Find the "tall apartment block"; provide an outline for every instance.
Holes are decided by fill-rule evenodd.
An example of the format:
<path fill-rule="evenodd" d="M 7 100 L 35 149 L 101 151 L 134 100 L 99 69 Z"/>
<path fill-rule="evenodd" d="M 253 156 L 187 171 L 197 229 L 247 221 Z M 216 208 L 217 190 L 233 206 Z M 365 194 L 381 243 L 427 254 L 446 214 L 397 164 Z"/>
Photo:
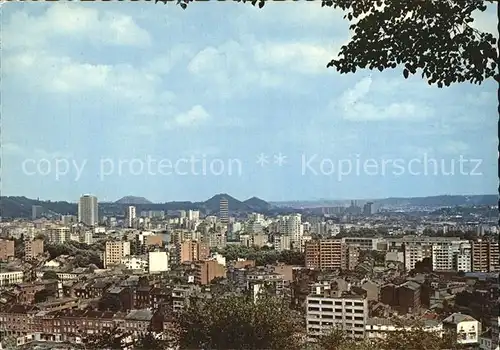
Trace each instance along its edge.
<path fill-rule="evenodd" d="M 423 242 L 407 242 L 403 244 L 404 258 L 404 262 L 405 270 L 409 271 L 414 269 L 417 262 L 419 262 L 426 258 L 432 258 L 433 245 L 426 242 L 422 243 Z"/>
<path fill-rule="evenodd" d="M 135 222 L 136 218 L 136 207 L 134 206 L 128 206 L 127 211 L 126 217 L 127 223 L 127 227 L 131 228 L 134 227 Z"/>
<path fill-rule="evenodd" d="M 12 240 L 0 239 L 0 261 L 6 261 L 10 258 L 14 257 L 15 255 L 15 250 L 14 241 Z"/>
<path fill-rule="evenodd" d="M 190 262 L 203 260 L 208 259 L 210 251 L 209 250 L 208 244 L 199 241 L 193 240 L 186 240 L 177 244 L 177 262 L 180 264 L 184 262 Z"/>
<path fill-rule="evenodd" d="M 78 205 L 78 221 L 88 226 L 97 226 L 98 222 L 98 204 L 97 197 L 90 195 L 83 195 L 80 199 Z"/>
<path fill-rule="evenodd" d="M 305 242 L 305 266 L 309 268 L 324 269 L 330 269 L 353 270 L 358 263 L 359 253 L 359 249 L 356 247 L 348 246 L 347 244 L 343 243 L 341 239 L 327 239 L 323 240 L 314 240 Z"/>
<path fill-rule="evenodd" d="M 200 261 L 196 262 L 195 267 L 195 277 L 194 279 L 196 284 L 205 285 L 209 284 L 213 280 L 218 277 L 226 277 L 226 270 L 225 266 L 221 265 L 215 260 L 210 260 L 206 261 Z"/>
<path fill-rule="evenodd" d="M 48 230 L 48 236 L 49 242 L 53 243 L 54 244 L 62 244 L 65 242 L 70 240 L 71 233 L 70 232 L 70 228 L 65 226 L 53 226 L 55 227 L 50 227 Z"/>
<path fill-rule="evenodd" d="M 43 207 L 39 205 L 32 205 L 32 220 L 35 220 L 41 217 L 42 217 L 43 213 Z"/>
<path fill-rule="evenodd" d="M 228 200 L 225 198 L 221 198 L 220 201 L 220 208 L 219 212 L 220 218 L 220 222 L 223 224 L 228 224 L 229 222 L 229 211 Z"/>
<path fill-rule="evenodd" d="M 368 300 L 360 296 L 347 293 L 338 293 L 334 291 L 323 291 L 321 292 L 314 292 L 307 297 L 306 302 L 307 308 L 306 315 L 307 333 L 309 339 L 313 341 L 323 335 L 326 335 L 332 328 L 337 327 L 343 330 L 347 336 L 356 339 L 363 339 L 365 336 L 365 328 L 368 318 Z"/>
<path fill-rule="evenodd" d="M 498 272 L 500 269 L 500 265 L 499 246 L 498 242 L 484 240 L 480 239 L 472 242 L 471 247 L 472 247 L 471 251 L 472 269 L 473 272 Z"/>
<path fill-rule="evenodd" d="M 122 258 L 130 255 L 130 242 L 126 241 L 107 241 L 106 244 L 103 259 L 104 268 L 107 268 L 108 266 L 115 265 L 120 263 Z"/>
<path fill-rule="evenodd" d="M 25 246 L 24 251 L 25 259 L 34 259 L 41 255 L 43 255 L 44 249 L 44 241 L 41 239 L 38 239 L 34 240 L 26 240 L 24 243 Z"/>

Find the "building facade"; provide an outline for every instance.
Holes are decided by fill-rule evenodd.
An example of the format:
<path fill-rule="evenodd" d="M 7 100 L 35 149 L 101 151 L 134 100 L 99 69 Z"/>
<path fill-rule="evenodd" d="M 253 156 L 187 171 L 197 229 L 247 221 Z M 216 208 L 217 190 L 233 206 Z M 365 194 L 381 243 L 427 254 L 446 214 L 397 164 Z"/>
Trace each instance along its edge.
<path fill-rule="evenodd" d="M 78 221 L 88 226 L 97 226 L 98 222 L 98 202 L 97 197 L 90 195 L 83 195 L 80 199 L 78 205 Z"/>

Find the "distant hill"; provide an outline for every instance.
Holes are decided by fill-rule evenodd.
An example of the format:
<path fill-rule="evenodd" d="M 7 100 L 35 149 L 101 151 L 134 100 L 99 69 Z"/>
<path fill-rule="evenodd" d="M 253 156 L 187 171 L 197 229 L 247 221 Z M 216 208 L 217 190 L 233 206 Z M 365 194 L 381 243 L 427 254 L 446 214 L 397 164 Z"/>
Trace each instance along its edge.
<path fill-rule="evenodd" d="M 42 206 L 45 212 L 50 214 L 77 215 L 78 208 L 76 203 L 70 203 L 63 201 L 42 201 L 30 199 L 26 197 L 19 197 L 15 196 L 9 197 L 2 196 L 0 199 L 0 217 L 5 218 L 15 218 L 13 217 L 26 218 L 31 217 L 32 213 L 32 206 L 37 205 Z"/>
<path fill-rule="evenodd" d="M 294 211 L 294 208 L 306 207 L 305 202 L 288 202 L 286 206 L 282 203 L 270 203 L 255 197 L 241 201 L 227 194 L 218 194 L 203 202 L 180 202 L 153 203 L 142 197 L 126 196 L 113 203 L 99 203 L 99 210 L 101 215 L 112 216 L 123 216 L 127 205 L 136 205 L 138 213 L 144 210 L 199 210 L 205 213 L 218 214 L 220 207 L 220 201 L 223 196 L 228 200 L 229 211 L 241 213 L 258 212 L 266 214 L 275 214 Z M 409 198 L 391 198 L 370 200 L 383 207 L 424 207 L 431 208 L 486 205 L 491 206 L 498 206 L 498 195 L 454 196 L 444 195 L 440 196 Z M 5 218 L 31 218 L 32 205 L 39 205 L 43 207 L 45 214 L 77 215 L 77 204 L 63 201 L 42 201 L 16 196 L 7 197 L 3 196 L 0 200 L 0 217 Z M 308 206 L 313 207 L 319 205 L 328 206 L 327 200 L 307 202 Z"/>
<path fill-rule="evenodd" d="M 122 216 L 125 212 L 128 205 L 135 205 L 138 213 L 144 210 L 162 210 L 166 211 L 173 210 L 199 210 L 205 213 L 218 214 L 220 209 L 220 201 L 223 197 L 227 199 L 230 212 L 242 212 L 242 213 L 255 211 L 263 213 L 267 212 L 272 205 L 258 198 L 252 198 L 243 202 L 227 194 L 218 194 L 203 202 L 196 202 L 184 201 L 160 203 L 152 203 L 143 197 L 127 196 L 111 203 L 99 202 L 99 209 L 100 215 L 113 216 L 113 215 Z M 41 201 L 31 199 L 24 197 L 0 197 L 0 216 L 4 218 L 27 218 L 31 217 L 32 209 L 33 204 L 42 206 L 45 212 L 50 214 L 77 215 L 78 207 L 76 203 L 63 202 Z"/>
<path fill-rule="evenodd" d="M 154 204 L 152 202 L 143 197 L 130 196 L 126 196 L 114 202 L 116 204 L 136 205 Z"/>
<path fill-rule="evenodd" d="M 425 207 L 432 208 L 466 206 L 476 206 L 483 205 L 494 206 L 498 205 L 498 195 L 473 195 L 469 196 L 453 195 L 437 195 L 439 196 L 417 197 L 410 197 L 406 198 L 402 197 L 393 197 L 380 199 L 358 200 L 358 203 L 362 204 L 367 201 L 371 201 L 382 207 Z M 320 199 L 322 200 L 310 201 L 298 201 L 276 202 L 271 202 L 271 204 L 279 207 L 284 206 L 296 208 L 309 208 L 335 206 L 347 206 L 350 204 L 350 200 L 332 200 Z"/>
<path fill-rule="evenodd" d="M 255 197 L 251 197 L 243 202 L 246 206 L 257 212 L 259 212 L 266 211 L 266 212 L 272 208 L 271 204 L 259 198 Z"/>
<path fill-rule="evenodd" d="M 498 201 L 499 197 L 496 195 L 474 195 L 470 196 L 448 195 L 442 195 L 438 196 L 405 198 L 388 198 L 375 201 L 379 204 L 387 206 L 397 206 L 420 207 L 445 207 L 464 206 L 487 205 L 493 206 L 498 205 Z"/>
<path fill-rule="evenodd" d="M 196 203 L 198 204 L 207 211 L 214 213 L 218 213 L 220 209 L 220 202 L 223 197 L 228 201 L 229 212 L 240 211 L 247 211 L 251 209 L 244 203 L 227 194 L 223 193 L 224 194 L 218 194 L 212 197 L 206 201 L 201 203 Z"/>

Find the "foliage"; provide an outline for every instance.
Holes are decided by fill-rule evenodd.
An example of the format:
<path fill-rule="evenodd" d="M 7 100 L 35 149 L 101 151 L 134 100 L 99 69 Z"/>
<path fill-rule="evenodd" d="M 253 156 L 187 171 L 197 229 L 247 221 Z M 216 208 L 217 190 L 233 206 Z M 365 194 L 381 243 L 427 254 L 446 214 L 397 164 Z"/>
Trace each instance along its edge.
<path fill-rule="evenodd" d="M 84 339 L 86 349 L 123 349 L 123 339 L 129 335 L 123 332 L 116 327 L 96 334 L 86 335 L 85 340 Z"/>
<path fill-rule="evenodd" d="M 87 267 L 91 264 L 93 264 L 100 268 L 104 267 L 103 266 L 100 256 L 95 248 L 84 243 L 71 241 L 63 244 L 45 244 L 45 251 L 49 253 L 51 259 L 57 258 L 62 255 L 67 255 L 75 257 L 72 263 L 74 267 Z"/>
<path fill-rule="evenodd" d="M 148 333 L 141 335 L 138 340 L 134 345 L 133 349 L 136 350 L 152 350 L 165 349 L 169 348 L 169 342 L 158 337 L 152 332 L 148 332 Z"/>
<path fill-rule="evenodd" d="M 373 349 L 372 345 L 365 342 L 356 341 L 352 339 L 347 337 L 345 332 L 341 328 L 333 327 L 328 333 L 318 339 L 318 348 L 325 350 L 366 350 Z"/>
<path fill-rule="evenodd" d="M 417 350 L 429 350 L 454 349 L 454 342 L 452 338 L 448 333 L 442 334 L 440 332 L 432 330 L 426 330 L 421 322 L 417 322 L 409 327 L 399 327 L 398 331 L 387 332 L 386 338 L 381 340 L 376 343 L 379 349 L 384 350 L 405 350 L 410 348 Z"/>
<path fill-rule="evenodd" d="M 412 269 L 412 273 L 423 273 L 427 274 L 432 272 L 433 270 L 432 263 L 432 259 L 428 257 L 427 257 L 422 260 L 415 263 L 415 266 L 413 270 Z"/>
<path fill-rule="evenodd" d="M 260 298 L 254 303 L 251 299 L 240 296 L 230 296 L 228 297 L 194 301 L 179 314 L 177 318 L 179 346 L 183 349 L 289 349 L 300 349 L 297 337 L 299 329 L 298 319 L 282 300 L 268 296 Z"/>
<path fill-rule="evenodd" d="M 418 72 L 425 78 L 430 85 L 435 84 L 439 87 L 448 86 L 454 83 L 467 81 L 480 84 L 486 79 L 493 77 L 498 80 L 497 65 L 498 60 L 497 41 L 491 33 L 482 32 L 471 26 L 474 21 L 473 15 L 485 11 L 488 3 L 494 3 L 499 0 L 444 0 L 440 1 L 412 0 L 322 0 L 322 6 L 338 8 L 345 12 L 344 18 L 351 23 L 349 27 L 353 34 L 349 42 L 341 47 L 338 57 L 326 65 L 334 68 L 341 73 L 355 73 L 357 69 L 377 69 L 381 71 L 404 65 L 402 74 L 406 78 Z M 262 8 L 266 0 L 235 0 L 239 2 L 249 2 Z M 184 9 L 191 0 L 178 0 L 177 3 Z M 157 0 L 165 3 L 169 0 Z"/>
<path fill-rule="evenodd" d="M 35 293 L 34 298 L 34 302 L 37 303 L 41 303 L 47 301 L 47 299 L 54 293 L 51 293 L 48 289 L 44 289 Z"/>
<path fill-rule="evenodd" d="M 265 249 L 254 247 L 249 247 L 238 245 L 229 245 L 219 251 L 228 261 L 234 261 L 240 258 L 251 260 L 255 260 L 257 266 L 261 266 L 276 263 L 276 261 L 291 265 L 304 265 L 305 261 L 305 257 L 303 253 L 300 252 L 287 250 L 279 252 L 272 249 Z"/>
<path fill-rule="evenodd" d="M 56 272 L 54 271 L 47 271 L 43 274 L 42 279 L 47 280 L 58 280 L 59 278 Z"/>
<path fill-rule="evenodd" d="M 111 294 L 106 294 L 101 297 L 101 298 L 98 303 L 98 309 L 101 311 L 109 311 L 116 312 L 122 309 L 122 303 L 120 299 L 116 296 Z"/>
<path fill-rule="evenodd" d="M 400 327 L 397 331 L 386 332 L 386 337 L 382 339 L 374 339 L 370 341 L 355 341 L 346 336 L 346 333 L 339 328 L 334 328 L 328 333 L 318 339 L 318 348 L 326 350 L 405 350 L 409 349 L 416 350 L 429 350 L 454 349 L 454 342 L 452 337 L 446 332 L 443 336 L 439 331 L 433 330 L 425 329 L 422 323 L 416 322 L 409 327 L 405 327 L 399 322 L 395 321 L 395 325 Z"/>

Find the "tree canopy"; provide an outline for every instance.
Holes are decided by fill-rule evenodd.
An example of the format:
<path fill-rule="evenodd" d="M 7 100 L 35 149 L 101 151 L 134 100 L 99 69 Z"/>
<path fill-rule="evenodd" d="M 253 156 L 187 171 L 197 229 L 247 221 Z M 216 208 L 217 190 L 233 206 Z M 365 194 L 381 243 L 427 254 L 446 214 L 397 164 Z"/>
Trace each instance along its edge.
<path fill-rule="evenodd" d="M 297 336 L 301 329 L 297 317 L 281 299 L 270 297 L 261 297 L 255 302 L 251 299 L 240 296 L 230 296 L 225 298 L 217 298 L 192 302 L 177 318 L 178 330 L 178 340 L 181 349 L 287 349 L 291 350 L 300 348 Z"/>
<path fill-rule="evenodd" d="M 475 13 L 487 11 L 487 4 L 498 3 L 498 0 L 322 0 L 321 6 L 341 9 L 345 14 L 344 18 L 349 21 L 352 34 L 349 42 L 341 47 L 337 57 L 326 63 L 326 67 L 333 67 L 342 74 L 353 73 L 360 69 L 380 70 L 402 68 L 402 73 L 405 78 L 418 73 L 431 85 L 448 86 L 454 83 L 465 82 L 480 84 L 486 79 L 494 78 L 499 82 L 499 76 L 497 72 L 498 50 L 497 40 L 492 33 L 482 32 L 473 26 Z M 238 2 L 248 3 L 263 8 L 267 0 L 234 0 Z M 192 0 L 178 0 L 177 4 L 185 9 Z M 155 0 L 166 4 L 172 0 Z"/>

